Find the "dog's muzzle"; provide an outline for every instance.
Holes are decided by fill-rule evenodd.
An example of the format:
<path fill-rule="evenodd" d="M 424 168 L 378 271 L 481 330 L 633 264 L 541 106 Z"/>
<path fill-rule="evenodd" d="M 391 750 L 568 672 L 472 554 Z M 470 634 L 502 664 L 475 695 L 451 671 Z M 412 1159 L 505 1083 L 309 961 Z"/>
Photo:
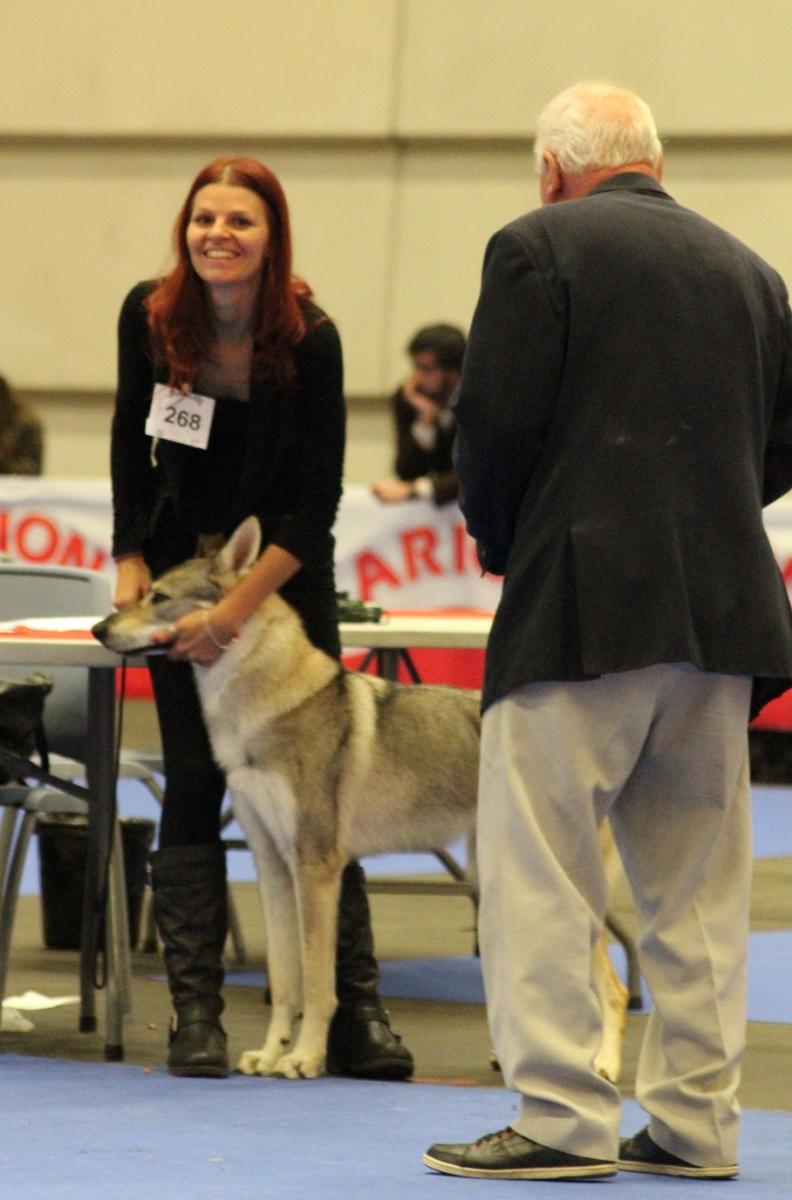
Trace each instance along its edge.
<path fill-rule="evenodd" d="M 175 633 L 169 640 L 155 642 L 123 648 L 113 644 L 113 620 L 115 613 L 111 615 L 94 625 L 91 629 L 92 634 L 104 647 L 126 655 L 132 655 L 147 654 L 159 651 L 164 652 L 175 643 L 176 639 Z"/>

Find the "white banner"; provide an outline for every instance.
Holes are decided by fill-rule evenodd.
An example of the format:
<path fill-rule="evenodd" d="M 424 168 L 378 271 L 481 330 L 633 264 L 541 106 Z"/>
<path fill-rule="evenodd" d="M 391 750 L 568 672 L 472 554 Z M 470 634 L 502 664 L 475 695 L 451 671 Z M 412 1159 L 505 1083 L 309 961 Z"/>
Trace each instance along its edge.
<path fill-rule="evenodd" d="M 115 570 L 110 554 L 112 522 L 110 485 L 108 481 L 99 479 L 52 479 L 44 477 L 0 476 L 0 553 L 30 563 L 85 567 L 110 573 Z"/>
<path fill-rule="evenodd" d="M 467 607 L 493 611 L 497 604 L 501 582 L 493 577 L 481 577 L 473 542 L 466 534 L 462 516 L 454 504 L 437 507 L 421 499 L 388 506 L 375 499 L 365 487 L 346 488 L 335 529 L 338 588 L 357 598 L 391 609 Z M 85 567 L 113 574 L 114 568 L 110 554 L 112 520 L 110 481 L 98 479 L 61 479 L 0 476 L 0 553 L 29 562 Z"/>
<path fill-rule="evenodd" d="M 465 531 L 464 520 L 455 503 L 436 507 L 427 500 L 414 500 L 388 505 L 376 500 L 366 488 L 352 487 L 345 492 L 335 529 L 337 586 L 352 596 L 388 609 L 423 609 L 443 607 L 468 607 L 493 612 L 499 600 L 501 581 L 491 576 L 482 577 L 475 551 L 475 544 Z"/>

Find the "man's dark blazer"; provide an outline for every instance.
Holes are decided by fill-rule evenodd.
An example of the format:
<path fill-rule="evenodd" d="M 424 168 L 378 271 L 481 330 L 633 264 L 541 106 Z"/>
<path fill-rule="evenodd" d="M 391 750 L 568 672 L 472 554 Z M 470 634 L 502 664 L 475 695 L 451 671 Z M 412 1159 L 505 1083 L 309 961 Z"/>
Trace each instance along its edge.
<path fill-rule="evenodd" d="M 677 205 L 653 178 L 634 172 L 615 175 L 581 199 L 543 207 L 520 218 L 493 236 L 487 249 L 480 296 L 469 339 L 456 413 L 458 425 L 456 463 L 462 487 L 462 509 L 488 569 L 506 574 L 488 650 L 483 706 L 530 681 L 583 679 L 660 663 L 689 662 L 709 671 L 771 677 L 792 675 L 792 623 L 789 602 L 762 523 L 762 507 L 792 488 L 792 323 L 785 288 L 777 273 L 741 243 L 705 219 Z"/>

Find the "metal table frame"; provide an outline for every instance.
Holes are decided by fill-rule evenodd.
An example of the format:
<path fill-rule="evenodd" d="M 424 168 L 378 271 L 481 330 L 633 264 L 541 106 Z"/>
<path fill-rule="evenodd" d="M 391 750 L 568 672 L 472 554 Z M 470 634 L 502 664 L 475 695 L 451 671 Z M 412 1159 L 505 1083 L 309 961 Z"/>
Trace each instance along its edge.
<path fill-rule="evenodd" d="M 80 961 L 80 1005 L 79 1028 L 82 1033 L 96 1030 L 96 968 L 99 927 L 113 837 L 116 808 L 115 781 L 115 672 L 124 659 L 103 647 L 87 634 L 84 639 L 0 634 L 0 663 L 3 667 L 66 666 L 88 668 L 88 726 L 93 732 L 86 749 L 86 796 L 89 806 L 86 876 L 83 903 Z M 105 1059 L 118 1060 L 123 1057 L 122 1028 L 126 999 L 115 986 L 115 974 L 108 960 L 105 1006 Z M 105 952 L 112 957 L 113 950 L 108 920 Z"/>

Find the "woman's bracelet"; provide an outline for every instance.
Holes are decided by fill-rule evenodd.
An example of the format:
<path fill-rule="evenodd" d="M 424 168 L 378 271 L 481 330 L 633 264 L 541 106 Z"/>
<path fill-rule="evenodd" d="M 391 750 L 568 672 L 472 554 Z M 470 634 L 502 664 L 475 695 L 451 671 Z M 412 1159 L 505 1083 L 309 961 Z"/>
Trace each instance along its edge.
<path fill-rule="evenodd" d="M 218 640 L 213 631 L 209 620 L 208 613 L 204 610 L 203 619 L 207 635 L 213 646 L 219 650 L 223 651 L 229 648 L 237 639 L 237 634 L 233 635 L 228 643 L 223 644 Z"/>

